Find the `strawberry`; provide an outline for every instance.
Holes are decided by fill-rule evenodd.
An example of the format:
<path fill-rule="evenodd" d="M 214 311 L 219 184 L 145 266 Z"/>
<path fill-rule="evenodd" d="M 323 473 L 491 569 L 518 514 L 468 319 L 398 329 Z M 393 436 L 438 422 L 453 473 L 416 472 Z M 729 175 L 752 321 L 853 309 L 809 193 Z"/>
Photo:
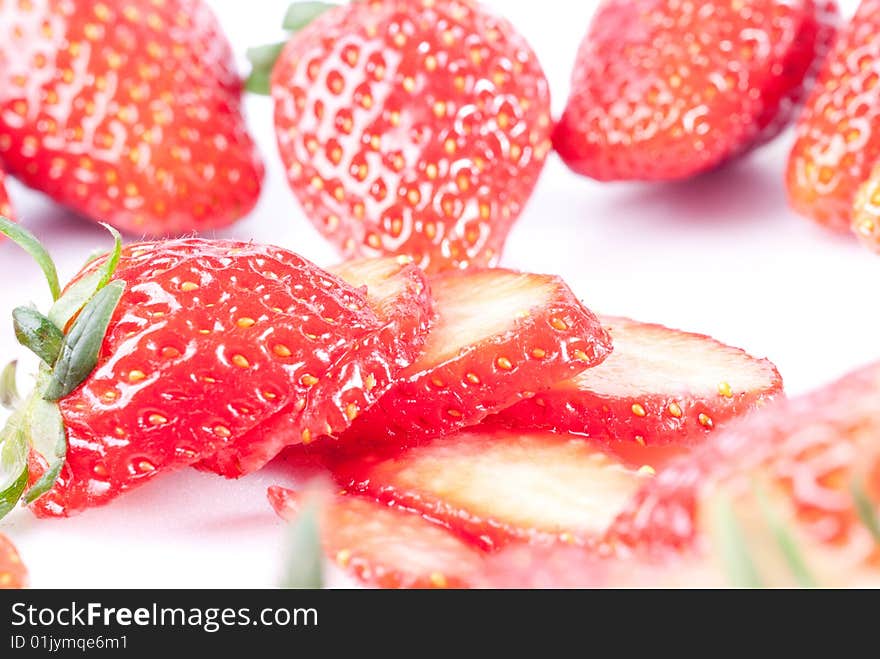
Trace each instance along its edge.
<path fill-rule="evenodd" d="M 474 3 L 462 0 L 372 0 L 330 9 L 294 36 L 283 49 L 271 73 L 277 142 L 290 185 L 310 220 L 346 255 L 408 254 L 430 271 L 496 263 L 510 228 L 533 191 L 550 146 L 549 86 L 533 52 L 511 25 Z M 268 65 L 261 58 L 255 76 L 262 77 Z"/>
<path fill-rule="evenodd" d="M 737 526 L 751 539 L 756 525 L 772 531 L 757 535 L 797 538 L 803 551 L 803 562 L 822 569 L 833 563 L 835 583 L 868 570 L 877 580 L 880 563 L 880 401 L 880 363 L 875 363 L 815 392 L 796 399 L 778 401 L 753 414 L 735 422 L 690 456 L 670 466 L 636 496 L 610 529 L 608 539 L 612 545 L 667 559 L 680 553 L 698 556 L 713 545 L 723 554 L 744 554 L 747 547 L 730 547 L 732 539 L 742 535 Z M 762 568 L 767 551 L 749 551 Z M 793 566 L 804 583 L 805 565 Z"/>
<path fill-rule="evenodd" d="M 0 168 L 0 217 L 5 217 L 11 219 L 14 217 L 12 208 L 5 185 L 5 172 Z M 0 236 L 0 240 L 2 240 L 2 236 Z"/>
<path fill-rule="evenodd" d="M 0 589 L 17 589 L 24 588 L 27 584 L 27 571 L 20 558 L 19 555 L 11 541 L 4 535 L 0 533 Z"/>
<path fill-rule="evenodd" d="M 262 424 L 283 413 L 299 441 L 327 428 L 337 433 L 350 423 L 351 410 L 372 402 L 386 388 L 414 349 L 389 333 L 387 320 L 378 317 L 363 293 L 285 249 L 239 242 L 187 239 L 130 245 L 122 249 L 119 240 L 113 253 L 87 265 L 46 317 L 27 307 L 15 311 L 17 337 L 43 359 L 35 393 L 20 407 L 0 436 L 5 457 L 14 457 L 0 490 L 11 506 L 28 483 L 25 499 L 39 515 L 70 515 L 90 506 L 101 505 L 165 472 L 221 455 L 230 461 L 229 449 Z M 31 235 L 7 221 L 0 227 L 39 257 L 56 298 L 59 289 L 50 258 Z"/>
<path fill-rule="evenodd" d="M 782 382 L 778 372 L 769 361 L 756 359 L 738 349 L 727 346 L 708 337 L 626 319 L 602 317 L 601 321 L 612 337 L 614 351 L 601 365 L 585 371 L 574 378 L 554 384 L 551 388 L 500 412 L 492 421 L 513 428 L 551 430 L 557 432 L 580 434 L 601 442 L 635 441 L 640 444 L 692 444 L 704 440 L 710 431 L 738 415 L 763 404 L 782 391 Z"/>
<path fill-rule="evenodd" d="M 669 180 L 686 178 L 713 168 L 776 134 L 788 121 L 812 66 L 825 52 L 832 33 L 825 18 L 836 13 L 833 3 L 809 0 L 716 0 L 705 2 L 607 0 L 600 5 L 577 56 L 569 101 L 553 135 L 553 144 L 563 159 L 575 172 L 600 180 Z"/>
<path fill-rule="evenodd" d="M 440 527 L 415 514 L 381 505 L 368 499 L 352 496 L 337 496 L 323 500 L 320 506 L 319 525 L 324 552 L 340 567 L 367 585 L 389 588 L 456 588 L 470 586 L 478 581 L 484 558 L 482 553 Z M 281 486 L 269 489 L 270 502 L 278 514 L 286 520 L 295 520 L 302 508 L 301 496 Z"/>
<path fill-rule="evenodd" d="M 253 429 L 198 466 L 232 478 L 260 468 L 286 446 L 300 443 L 308 444 L 322 434 L 331 434 L 344 428 L 364 410 L 368 409 L 389 387 L 400 369 L 412 363 L 418 355 L 425 339 L 433 311 L 433 305 L 424 274 L 406 257 L 386 257 L 348 262 L 330 270 L 352 286 L 366 291 L 368 303 L 380 321 L 376 329 L 358 339 L 363 359 L 343 362 L 311 390 L 314 397 L 345 397 L 349 401 L 344 407 L 344 418 L 324 420 L 310 417 L 310 410 L 304 410 L 299 400 L 258 427 Z"/>
<path fill-rule="evenodd" d="M 384 504 L 414 511 L 449 528 L 478 547 L 492 549 L 516 540 L 544 542 L 555 540 L 590 545 L 603 536 L 610 524 L 653 471 L 652 467 L 629 463 L 585 441 L 547 433 L 523 433 L 477 429 L 436 440 L 431 444 L 410 449 L 389 458 L 370 455 L 334 466 L 334 476 L 348 491 L 375 498 Z"/>
<path fill-rule="evenodd" d="M 487 416 L 602 361 L 610 350 L 609 339 L 596 317 L 583 306 L 559 277 L 521 273 L 497 268 L 459 273 L 444 273 L 429 280 L 438 315 L 420 357 L 400 373 L 400 378 L 376 406 L 362 414 L 340 440 L 340 448 L 358 450 L 370 445 L 398 446 L 417 443 L 479 422 Z"/>
<path fill-rule="evenodd" d="M 235 71 L 232 50 L 210 8 L 201 0 L 130 0 L 120 3 L 85 0 L 0 0 L 0 157 L 14 176 L 88 218 L 101 219 L 135 234 L 167 235 L 199 231 L 226 225 L 249 212 L 256 202 L 264 170 L 241 114 L 240 80 Z"/>
<path fill-rule="evenodd" d="M 789 157 L 786 180 L 790 204 L 798 212 L 833 230 L 847 232 L 853 219 L 853 206 L 859 186 L 868 179 L 871 169 L 880 158 L 880 84 L 880 0 L 863 0 L 851 22 L 841 30 L 837 40 L 822 69 L 817 83 L 797 124 L 797 139 Z M 856 229 L 864 223 L 863 219 L 856 223 Z"/>
<path fill-rule="evenodd" d="M 856 198 L 852 227 L 858 237 L 864 245 L 876 252 L 880 253 L 880 162 L 879 160 L 868 179 L 860 188 Z"/>

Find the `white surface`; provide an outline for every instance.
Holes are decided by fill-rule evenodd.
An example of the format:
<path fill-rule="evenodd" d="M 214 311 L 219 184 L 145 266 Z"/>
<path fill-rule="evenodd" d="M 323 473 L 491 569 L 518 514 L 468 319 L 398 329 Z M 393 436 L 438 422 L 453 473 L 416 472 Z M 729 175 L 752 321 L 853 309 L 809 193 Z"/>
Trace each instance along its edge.
<path fill-rule="evenodd" d="M 791 143 L 790 134 L 744 160 L 699 180 L 673 185 L 602 185 L 574 176 L 552 156 L 535 195 L 510 238 L 502 263 L 506 266 L 561 274 L 593 309 L 703 332 L 776 361 L 791 393 L 814 387 L 860 364 L 880 358 L 880 308 L 875 287 L 880 278 L 880 261 L 851 240 L 828 235 L 786 210 L 782 181 L 785 156 Z M 23 510 L 2 521 L 2 530 L 17 542 L 37 587 L 267 586 L 274 584 L 279 570 L 282 527 L 265 501 L 266 486 L 291 481 L 280 466 L 275 466 L 235 483 L 191 470 L 163 477 L 111 505 L 68 520 L 35 520 Z M 221 235 L 278 243 L 327 266 L 336 256 L 303 216 L 282 177 L 271 127 L 271 106 L 266 98 L 248 100 L 249 119 L 270 169 L 261 203 L 254 214 Z M 548 73 L 557 111 L 564 105 L 573 57 L 595 3 L 559 0 L 490 1 L 527 35 Z M 44 240 L 58 260 L 62 277 L 69 277 L 92 249 L 108 244 L 105 232 L 13 184 L 11 190 L 24 223 Z M 214 0 L 214 4 L 240 53 L 249 45 L 273 40 L 287 1 Z M 45 307 L 48 293 L 37 269 L 24 254 L 7 243 L 0 248 L 0 314 L 5 318 L 15 305 L 33 301 Z M 15 342 L 10 322 L 1 321 L 0 354 L 6 359 L 26 356 Z M 849 14 L 855 2 L 844 2 Z"/>

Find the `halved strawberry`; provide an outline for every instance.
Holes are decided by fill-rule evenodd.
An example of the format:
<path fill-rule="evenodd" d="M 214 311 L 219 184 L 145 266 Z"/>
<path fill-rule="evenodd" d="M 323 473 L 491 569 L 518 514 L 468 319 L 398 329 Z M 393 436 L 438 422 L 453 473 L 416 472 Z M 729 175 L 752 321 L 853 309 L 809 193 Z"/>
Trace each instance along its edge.
<path fill-rule="evenodd" d="M 10 540 L 2 534 L 0 534 L 0 589 L 13 589 L 24 588 L 27 583 L 27 570 L 22 562 L 16 549 Z"/>
<path fill-rule="evenodd" d="M 366 584 L 386 588 L 447 588 L 467 587 L 477 581 L 484 562 L 482 553 L 440 527 L 433 524 L 416 514 L 384 506 L 365 498 L 354 496 L 335 496 L 320 502 L 319 524 L 324 551 L 342 568 Z M 280 487 L 271 487 L 268 498 L 278 514 L 286 520 L 294 520 L 301 508 L 301 497 L 293 491 Z"/>
<path fill-rule="evenodd" d="M 782 522 L 791 527 L 786 536 L 803 539 L 802 566 L 823 567 L 832 563 L 835 583 L 866 570 L 880 577 L 880 361 L 811 394 L 793 400 L 782 400 L 729 426 L 691 456 L 671 466 L 645 487 L 612 526 L 607 537 L 612 545 L 662 557 L 688 552 L 699 556 L 714 546 L 730 544 L 730 537 L 740 536 L 745 544 L 752 536 L 756 517 L 773 543 L 780 544 Z M 767 553 L 764 549 L 750 553 L 760 563 Z M 719 528 L 719 509 L 727 519 Z M 742 532 L 730 533 L 730 526 L 739 527 Z"/>
<path fill-rule="evenodd" d="M 487 416 L 602 361 L 610 351 L 609 339 L 595 315 L 584 307 L 559 277 L 523 273 L 502 269 L 442 274 L 430 280 L 438 316 L 419 359 L 403 371 L 400 379 L 378 403 L 355 421 L 342 438 L 349 447 L 382 441 L 395 445 L 412 444 L 477 423 Z"/>
<path fill-rule="evenodd" d="M 614 351 L 603 363 L 499 413 L 492 421 L 518 429 L 543 429 L 584 435 L 598 441 L 635 441 L 640 444 L 692 444 L 703 440 L 712 429 L 737 415 L 763 404 L 782 390 L 782 379 L 770 361 L 756 359 L 739 349 L 725 345 L 709 337 L 622 318 L 601 317 L 603 324 L 613 339 Z"/>
<path fill-rule="evenodd" d="M 429 445 L 409 449 L 396 457 L 385 459 L 374 456 L 354 460 L 335 468 L 335 477 L 351 491 L 374 497 L 383 503 L 415 511 L 446 526 L 484 549 L 491 549 L 516 539 L 545 542 L 554 540 L 587 545 L 603 535 L 614 519 L 653 471 L 651 467 L 628 464 L 588 442 L 548 433 L 520 433 L 482 429 L 438 439 Z"/>
<path fill-rule="evenodd" d="M 354 338 L 348 345 L 350 354 L 359 355 L 359 359 L 339 361 L 328 376 L 314 383 L 308 397 L 312 399 L 345 400 L 332 415 L 308 405 L 305 397 L 296 400 L 266 422 L 240 437 L 198 466 L 232 478 L 259 469 L 286 446 L 309 443 L 323 434 L 328 435 L 342 431 L 364 410 L 368 409 L 391 385 L 400 369 L 412 363 L 423 346 L 434 311 L 433 303 L 425 276 L 409 257 L 387 257 L 347 262 L 331 270 L 350 285 L 363 290 L 369 306 L 380 322 L 368 332 Z"/>

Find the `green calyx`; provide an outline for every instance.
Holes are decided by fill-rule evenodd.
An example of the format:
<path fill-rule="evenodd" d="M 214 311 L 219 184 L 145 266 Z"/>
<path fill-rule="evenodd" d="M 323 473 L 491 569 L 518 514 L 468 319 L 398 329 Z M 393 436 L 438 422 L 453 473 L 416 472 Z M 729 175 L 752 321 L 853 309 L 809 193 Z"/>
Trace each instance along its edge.
<path fill-rule="evenodd" d="M 319 589 L 323 587 L 323 556 L 320 539 L 320 534 L 317 509 L 314 503 L 309 503 L 303 508 L 289 529 L 285 565 L 281 586 L 290 589 Z"/>
<path fill-rule="evenodd" d="M 124 281 L 112 280 L 121 255 L 122 243 L 120 233 L 104 224 L 115 240 L 110 253 L 104 252 L 104 261 L 61 293 L 55 263 L 32 233 L 0 216 L 0 231 L 32 255 L 45 274 L 53 297 L 53 305 L 46 316 L 33 307 L 18 307 L 13 312 L 13 324 L 17 340 L 40 358 L 40 364 L 34 389 L 22 402 L 16 386 L 16 362 L 0 371 L 0 404 L 14 410 L 0 433 L 0 519 L 12 510 L 20 499 L 30 504 L 51 489 L 56 481 L 66 460 L 67 437 L 58 401 L 76 389 L 93 371 L 111 319 L 125 288 Z M 29 486 L 28 459 L 32 452 L 45 466 L 42 476 Z"/>
<path fill-rule="evenodd" d="M 272 70 L 286 43 L 285 41 L 249 48 L 246 54 L 251 66 L 251 72 L 245 82 L 245 88 L 251 92 L 263 95 L 269 95 Z M 313 20 L 326 11 L 339 5 L 324 2 L 304 1 L 292 3 L 288 9 L 282 24 L 283 29 L 289 33 L 294 34 L 309 25 Z"/>

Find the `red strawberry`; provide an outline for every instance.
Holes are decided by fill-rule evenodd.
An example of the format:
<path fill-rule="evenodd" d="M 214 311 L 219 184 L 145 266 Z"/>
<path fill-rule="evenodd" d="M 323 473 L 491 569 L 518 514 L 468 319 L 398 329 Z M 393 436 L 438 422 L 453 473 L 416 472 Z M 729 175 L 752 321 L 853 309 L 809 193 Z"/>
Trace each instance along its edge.
<path fill-rule="evenodd" d="M 5 185 L 5 172 L 0 168 L 0 216 L 5 217 L 10 219 L 14 219 L 13 211 Z M 0 235 L 0 240 L 2 240 L 4 236 Z"/>
<path fill-rule="evenodd" d="M 837 584 L 849 574 L 867 570 L 880 578 L 880 522 L 880 363 L 875 363 L 811 394 L 792 400 L 781 400 L 729 426 L 691 456 L 673 464 L 645 487 L 617 520 L 607 536 L 614 545 L 642 550 L 656 557 L 666 558 L 679 552 L 700 553 L 712 544 L 710 534 L 717 530 L 719 504 L 723 504 L 743 528 L 754 529 L 755 517 L 765 517 L 761 526 L 777 527 L 769 536 L 779 535 L 780 519 L 789 525 L 791 536 L 802 539 L 807 563 L 823 568 L 829 556 L 834 556 Z M 767 552 L 763 550 L 751 553 L 758 561 Z M 775 508 L 769 517 L 765 507 Z"/>
<path fill-rule="evenodd" d="M 827 59 L 797 127 L 797 140 L 790 155 L 787 171 L 787 186 L 790 203 L 796 211 L 834 230 L 845 231 L 850 228 L 853 214 L 853 205 L 859 186 L 868 179 L 871 169 L 880 158 L 880 84 L 880 0 L 862 0 L 854 19 L 841 30 L 837 41 Z"/>
<path fill-rule="evenodd" d="M 298 440 L 328 428 L 337 433 L 349 424 L 352 408 L 373 402 L 416 350 L 388 332 L 388 321 L 375 315 L 363 293 L 285 249 L 245 243 L 191 239 L 126 246 L 114 271 L 107 256 L 85 268 L 46 318 L 26 307 L 15 311 L 17 336 L 44 359 L 36 390 L 0 436 L 10 452 L 23 456 L 31 445 L 30 482 L 54 487 L 34 503 L 39 515 L 70 515 L 86 507 L 103 504 L 163 472 L 197 463 L 221 453 L 224 460 L 235 460 L 228 450 L 260 425 L 284 414 Z M 97 286 L 100 275 L 113 280 L 90 300 L 72 323 L 67 321 Z M 24 482 L 0 483 L 3 494 L 22 490 Z M 52 467 L 62 469 L 57 479 L 44 460 L 49 454 Z M 90 364 L 82 357 L 92 348 Z M 116 297 L 106 306 L 107 291 Z M 51 437 L 60 436 L 53 449 Z"/>
<path fill-rule="evenodd" d="M 600 7 L 579 50 L 572 79 L 572 94 L 553 137 L 555 149 L 575 172 L 601 180 L 629 179 L 666 180 L 686 178 L 710 169 L 774 135 L 786 124 L 812 65 L 824 53 L 832 31 L 822 22 L 836 11 L 833 3 L 808 0 L 717 0 L 705 2 L 606 0 Z"/>
<path fill-rule="evenodd" d="M 552 540 L 589 545 L 603 535 L 615 517 L 653 471 L 651 467 L 627 463 L 587 442 L 547 433 L 521 433 L 480 429 L 439 439 L 429 445 L 414 448 L 388 459 L 371 456 L 336 466 L 333 475 L 350 491 L 374 497 L 382 503 L 417 512 L 453 530 L 478 546 L 489 549 L 517 540 L 546 542 Z"/>
<path fill-rule="evenodd" d="M 383 506 L 364 498 L 351 496 L 338 496 L 322 502 L 319 523 L 324 549 L 337 565 L 366 584 L 386 588 L 450 588 L 466 587 L 478 581 L 485 557 L 480 552 L 443 529 L 412 513 Z M 301 508 L 300 497 L 293 491 L 278 486 L 269 489 L 269 499 L 278 514 L 287 521 L 295 519 Z"/>
<path fill-rule="evenodd" d="M 331 9 L 293 37 L 281 53 L 271 77 L 277 140 L 291 187 L 314 224 L 347 255 L 409 254 L 430 271 L 496 263 L 510 228 L 532 192 L 550 146 L 549 95 L 547 81 L 530 47 L 508 22 L 467 1 L 370 0 Z"/>
<path fill-rule="evenodd" d="M 178 234 L 226 225 L 249 212 L 258 198 L 263 169 L 240 112 L 240 80 L 235 71 L 232 50 L 210 8 L 201 0 L 131 0 L 121 3 L 86 0 L 7 0 L 0 2 L 0 157 L 11 172 L 26 183 L 90 218 L 101 219 L 133 233 L 159 235 Z"/>
<path fill-rule="evenodd" d="M 361 359 L 343 361 L 326 377 L 312 388 L 310 397 L 347 400 L 346 405 L 339 410 L 345 417 L 322 419 L 320 410 L 303 409 L 304 400 L 298 400 L 283 411 L 240 437 L 199 466 L 229 477 L 235 477 L 259 469 L 286 446 L 299 443 L 308 444 L 322 434 L 332 434 L 344 429 L 363 411 L 368 409 L 389 387 L 400 370 L 413 362 L 424 342 L 433 312 L 433 304 L 424 274 L 406 257 L 388 257 L 349 262 L 330 270 L 352 286 L 366 291 L 367 301 L 381 323 L 375 329 L 357 339 L 358 346 L 351 346 L 353 351 L 360 351 Z"/>
<path fill-rule="evenodd" d="M 614 351 L 602 364 L 500 412 L 492 421 L 514 428 L 551 430 L 558 432 L 582 434 L 597 442 L 635 441 L 640 444 L 690 444 L 702 441 L 712 429 L 753 408 L 762 405 L 782 390 L 782 380 L 770 361 L 756 359 L 738 349 L 727 346 L 707 337 L 625 319 L 602 317 L 602 323 L 612 336 Z"/>
<path fill-rule="evenodd" d="M 17 589 L 24 588 L 27 584 L 27 571 L 20 558 L 12 542 L 5 535 L 0 534 L 0 589 Z"/>
<path fill-rule="evenodd" d="M 600 362 L 610 351 L 609 339 L 596 317 L 580 303 L 559 277 L 520 273 L 499 268 L 463 273 L 447 273 L 430 279 L 438 316 L 419 359 L 401 372 L 400 379 L 376 405 L 358 418 L 342 438 L 339 445 L 357 450 L 368 444 L 403 445 L 415 443 L 476 423 L 492 413 Z"/>

